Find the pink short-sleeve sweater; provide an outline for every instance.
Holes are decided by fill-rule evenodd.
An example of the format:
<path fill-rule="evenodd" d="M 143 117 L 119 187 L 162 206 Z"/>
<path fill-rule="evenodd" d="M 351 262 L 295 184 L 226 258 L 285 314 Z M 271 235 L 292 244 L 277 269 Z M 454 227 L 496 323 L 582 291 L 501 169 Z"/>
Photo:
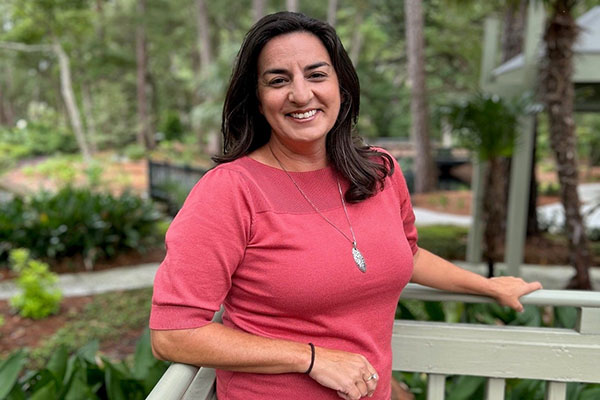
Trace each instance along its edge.
<path fill-rule="evenodd" d="M 225 308 L 223 323 L 230 327 L 261 336 L 291 340 L 363 354 L 380 374 L 380 380 L 373 399 L 388 400 L 390 396 L 391 364 L 391 336 L 396 305 L 402 290 L 411 277 L 417 237 L 409 194 L 399 166 L 395 164 L 395 173 L 386 179 L 384 190 L 359 204 L 347 204 L 347 209 L 356 237 L 358 248 L 366 259 L 367 273 L 360 272 L 353 259 L 350 242 L 337 231 L 314 210 L 283 171 L 260 163 L 246 156 L 233 162 L 222 164 L 207 173 L 196 185 L 168 230 L 166 238 L 167 254 L 156 275 L 150 322 L 151 329 L 186 329 L 200 327 L 208 323 L 222 303 Z M 296 400 L 301 399 L 340 399 L 335 392 L 320 385 L 305 374 L 253 374 L 217 370 L 217 392 L 219 400 L 258 399 Z M 334 169 L 330 167 L 310 172 L 291 173 L 294 179 L 319 210 L 350 238 L 351 233 L 342 207 Z M 341 180 L 343 191 L 348 186 Z"/>

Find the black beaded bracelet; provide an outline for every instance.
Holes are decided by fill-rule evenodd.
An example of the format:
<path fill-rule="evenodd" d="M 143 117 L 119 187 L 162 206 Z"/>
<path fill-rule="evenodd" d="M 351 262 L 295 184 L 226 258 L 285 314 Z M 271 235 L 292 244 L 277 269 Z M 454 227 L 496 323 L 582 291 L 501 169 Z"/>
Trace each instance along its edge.
<path fill-rule="evenodd" d="M 315 347 L 313 343 L 307 343 L 310 345 L 311 351 L 311 361 L 309 367 L 306 371 L 305 374 L 310 374 L 314 365 L 315 355 Z"/>

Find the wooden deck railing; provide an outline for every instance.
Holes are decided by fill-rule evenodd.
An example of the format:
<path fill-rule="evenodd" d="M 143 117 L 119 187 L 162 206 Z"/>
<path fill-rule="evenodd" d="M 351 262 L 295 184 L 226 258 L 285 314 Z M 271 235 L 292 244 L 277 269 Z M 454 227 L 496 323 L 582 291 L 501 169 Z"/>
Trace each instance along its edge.
<path fill-rule="evenodd" d="M 541 290 L 520 298 L 524 305 L 551 306 L 572 306 L 578 309 L 578 319 L 575 329 L 535 327 L 501 326 L 398 320 L 394 324 L 392 343 L 394 357 L 392 369 L 399 371 L 427 373 L 427 400 L 443 400 L 445 393 L 445 380 L 447 375 L 467 375 L 487 378 L 486 400 L 504 400 L 506 379 L 513 378 L 535 379 L 546 381 L 546 400 L 566 400 L 566 383 L 571 382 L 600 383 L 600 292 Z M 215 400 L 214 387 L 214 370 L 173 363 L 149 396 L 149 400 L 184 400 L 188 399 Z M 481 296 L 455 294 L 409 284 L 402 294 L 402 298 L 432 301 L 453 301 L 469 303 L 488 303 L 494 300 Z"/>

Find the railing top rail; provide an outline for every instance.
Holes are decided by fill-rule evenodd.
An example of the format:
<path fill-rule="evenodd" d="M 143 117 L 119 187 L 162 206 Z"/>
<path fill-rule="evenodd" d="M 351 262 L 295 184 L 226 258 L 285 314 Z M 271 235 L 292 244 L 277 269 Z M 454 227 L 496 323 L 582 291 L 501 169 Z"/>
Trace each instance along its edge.
<path fill-rule="evenodd" d="M 524 296 L 520 300 L 523 305 L 535 305 L 542 306 L 546 305 L 600 308 L 600 292 L 588 291 L 564 290 L 539 290 Z M 461 294 L 443 291 L 411 283 L 403 290 L 401 298 L 432 301 L 454 301 L 470 303 L 491 303 L 495 301 L 488 297 L 479 295 Z"/>

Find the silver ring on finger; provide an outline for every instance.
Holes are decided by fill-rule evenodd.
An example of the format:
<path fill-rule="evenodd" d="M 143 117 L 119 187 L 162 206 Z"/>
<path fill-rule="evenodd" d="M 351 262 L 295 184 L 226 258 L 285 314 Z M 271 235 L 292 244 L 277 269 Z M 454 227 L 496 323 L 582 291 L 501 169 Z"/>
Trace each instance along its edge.
<path fill-rule="evenodd" d="M 371 380 L 378 380 L 379 378 L 378 374 L 376 373 L 371 374 L 366 380 L 365 378 L 365 382 L 367 382 Z"/>

